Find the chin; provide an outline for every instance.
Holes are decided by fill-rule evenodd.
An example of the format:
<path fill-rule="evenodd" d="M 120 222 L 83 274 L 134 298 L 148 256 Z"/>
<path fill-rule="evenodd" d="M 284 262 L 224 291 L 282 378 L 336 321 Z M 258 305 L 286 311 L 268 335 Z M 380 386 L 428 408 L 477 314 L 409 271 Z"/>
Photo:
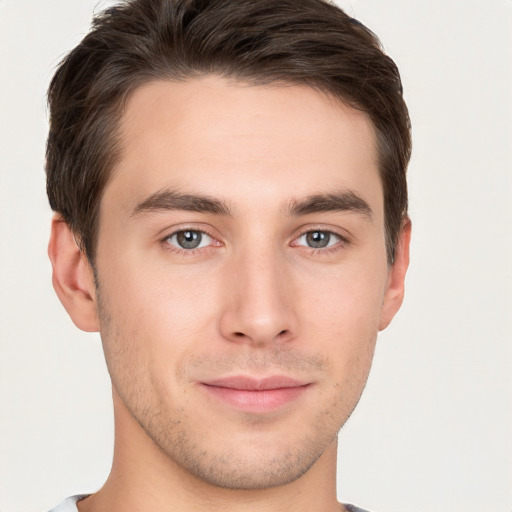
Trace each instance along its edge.
<path fill-rule="evenodd" d="M 185 473 L 215 487 L 236 490 L 258 490 L 287 485 L 297 480 L 310 470 L 321 457 L 336 449 L 337 430 L 327 435 L 298 439 L 280 439 L 277 443 L 263 437 L 256 436 L 245 442 L 230 446 L 223 443 L 215 447 L 206 447 L 191 443 L 191 439 L 181 438 L 181 442 L 161 447 L 169 459 L 178 465 Z"/>
<path fill-rule="evenodd" d="M 194 476 L 209 484 L 220 488 L 236 490 L 258 490 L 287 485 L 297 480 L 311 468 L 320 456 L 299 456 L 295 454 L 290 454 L 269 460 L 260 455 L 259 460 L 229 460 L 231 456 L 227 455 L 221 459 L 207 461 L 203 460 L 200 464 L 189 468 Z"/>

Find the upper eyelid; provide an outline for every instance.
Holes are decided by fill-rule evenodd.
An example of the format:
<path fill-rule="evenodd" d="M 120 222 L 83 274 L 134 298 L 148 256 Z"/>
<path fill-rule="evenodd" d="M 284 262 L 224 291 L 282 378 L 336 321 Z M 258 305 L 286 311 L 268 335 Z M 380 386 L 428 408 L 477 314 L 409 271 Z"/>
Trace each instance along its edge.
<path fill-rule="evenodd" d="M 201 233 L 207 235 L 211 237 L 213 237 L 209 232 L 203 229 L 194 228 L 188 227 L 183 227 L 185 228 L 175 229 L 173 230 L 164 236 L 164 238 L 169 238 L 179 233 L 189 231 Z"/>
<path fill-rule="evenodd" d="M 295 240 L 308 233 L 318 231 L 329 233 L 337 236 L 343 240 L 348 242 L 351 238 L 351 234 L 347 230 L 340 227 L 329 226 L 323 225 L 309 225 L 307 226 L 302 226 L 297 230 L 295 235 L 293 235 L 292 240 Z"/>
<path fill-rule="evenodd" d="M 341 228 L 336 228 L 331 226 L 319 225 L 310 225 L 308 226 L 301 226 L 290 238 L 288 243 L 292 244 L 305 235 L 311 232 L 319 231 L 329 233 L 340 239 L 340 242 L 350 243 L 351 239 L 351 235 L 345 230 Z M 199 232 L 209 237 L 213 240 L 224 245 L 225 243 L 219 235 L 214 233 L 212 228 L 212 230 L 202 227 L 194 226 L 184 224 L 186 225 L 171 228 L 173 229 L 161 230 L 166 234 L 158 236 L 162 243 L 178 233 L 185 231 L 194 231 Z"/>
<path fill-rule="evenodd" d="M 164 240 L 168 239 L 175 236 L 179 233 L 186 232 L 196 232 L 206 236 L 212 239 L 216 239 L 213 236 L 206 231 L 202 230 L 194 229 L 190 229 L 184 228 L 186 229 L 180 229 L 172 232 L 164 237 Z"/>
<path fill-rule="evenodd" d="M 341 234 L 335 231 L 323 229 L 310 229 L 312 230 L 307 230 L 303 232 L 297 237 L 295 238 L 300 238 L 310 233 L 320 232 L 325 233 L 329 233 L 327 234 L 333 235 L 343 240 L 344 236 Z"/>
<path fill-rule="evenodd" d="M 158 241 L 162 248 L 168 251 L 181 252 L 190 254 L 207 249 L 219 243 L 217 238 L 212 235 L 207 231 L 203 229 L 194 228 L 190 227 L 182 227 L 184 228 L 174 229 L 171 231 L 167 231 L 167 234 L 158 237 Z M 209 242 L 206 246 L 202 247 L 190 248 L 189 249 L 181 247 L 175 243 L 171 242 L 171 238 L 175 237 L 178 233 L 186 231 L 193 231 L 198 232 L 210 238 Z"/>
<path fill-rule="evenodd" d="M 177 227 L 167 228 L 161 230 L 158 236 L 162 242 L 169 238 L 181 232 L 188 231 L 192 231 L 199 232 L 208 236 L 213 239 L 218 240 L 219 236 L 214 234 L 213 231 L 203 227 L 195 227 L 191 225 L 185 225 Z"/>
<path fill-rule="evenodd" d="M 309 247 L 307 248 L 320 251 L 326 251 L 339 244 L 347 244 L 351 242 L 347 237 L 342 235 L 336 232 L 331 230 L 319 229 L 311 229 L 303 232 L 299 235 L 294 238 L 291 243 L 292 246 L 297 246 L 308 247 L 307 246 L 298 245 L 298 241 L 309 233 L 314 232 L 321 232 L 328 233 L 335 236 L 338 240 L 335 244 L 321 248 L 317 248 Z"/>
<path fill-rule="evenodd" d="M 223 244 L 216 238 L 206 231 L 201 229 L 194 229 L 185 227 L 180 229 L 176 229 L 165 236 L 160 238 L 160 243 L 163 249 L 178 254 L 187 255 L 191 256 L 199 251 L 204 251 L 209 249 L 213 246 L 218 246 Z M 185 248 L 171 242 L 170 239 L 176 236 L 179 232 L 194 231 L 207 236 L 210 240 L 205 246 L 201 247 Z"/>

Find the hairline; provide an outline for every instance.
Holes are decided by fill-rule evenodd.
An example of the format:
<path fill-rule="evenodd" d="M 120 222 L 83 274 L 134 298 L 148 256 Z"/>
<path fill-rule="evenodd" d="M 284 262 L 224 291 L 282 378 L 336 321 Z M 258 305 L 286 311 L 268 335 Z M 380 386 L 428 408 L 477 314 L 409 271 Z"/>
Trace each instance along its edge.
<path fill-rule="evenodd" d="M 323 95 L 330 100 L 345 108 L 349 107 L 362 112 L 371 124 L 374 135 L 378 174 L 382 188 L 384 213 L 386 246 L 392 246 L 394 251 L 396 244 L 396 240 L 389 240 L 390 230 L 387 224 L 387 215 L 381 157 L 384 150 L 383 146 L 382 133 L 368 112 L 360 106 L 349 100 L 342 94 L 313 79 L 302 79 L 265 77 L 261 75 L 247 76 L 241 73 L 228 73 L 217 71 L 199 71 L 191 69 L 190 72 L 173 73 L 168 70 L 159 74 L 155 73 L 142 72 L 126 85 L 119 97 L 111 105 L 109 110 L 113 115 L 102 112 L 111 128 L 109 138 L 105 143 L 109 153 L 113 153 L 110 164 L 106 170 L 104 184 L 95 204 L 93 223 L 91 227 L 89 244 L 92 246 L 87 247 L 80 241 L 81 248 L 86 255 L 90 263 L 94 265 L 97 248 L 100 222 L 102 198 L 109 183 L 113 178 L 123 153 L 123 134 L 122 125 L 128 103 L 136 92 L 141 88 L 152 83 L 162 82 L 177 83 L 181 82 L 185 83 L 211 77 L 216 77 L 224 79 L 231 85 L 251 87 L 289 87 L 300 86 L 307 87 Z M 393 264 L 394 252 L 387 255 L 388 264 Z M 407 218 L 404 212 L 403 219 Z"/>

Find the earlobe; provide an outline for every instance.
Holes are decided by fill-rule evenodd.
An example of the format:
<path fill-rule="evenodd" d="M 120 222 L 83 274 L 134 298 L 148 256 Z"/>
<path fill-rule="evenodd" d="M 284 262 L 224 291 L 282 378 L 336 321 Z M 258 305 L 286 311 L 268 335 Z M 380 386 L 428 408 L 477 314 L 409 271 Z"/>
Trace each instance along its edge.
<path fill-rule="evenodd" d="M 400 308 L 404 295 L 405 276 L 409 265 L 409 250 L 411 234 L 411 221 L 407 218 L 403 223 L 400 233 L 395 255 L 395 260 L 389 271 L 386 290 L 381 311 L 379 326 L 379 330 L 385 329 L 390 323 L 393 318 Z"/>
<path fill-rule="evenodd" d="M 52 279 L 54 288 L 59 298 L 75 325 L 84 331 L 93 332 L 99 330 L 99 324 L 97 315 L 94 274 L 87 258 L 77 245 L 75 238 L 69 226 L 60 216 L 56 215 L 53 219 L 48 250 L 53 269 Z"/>

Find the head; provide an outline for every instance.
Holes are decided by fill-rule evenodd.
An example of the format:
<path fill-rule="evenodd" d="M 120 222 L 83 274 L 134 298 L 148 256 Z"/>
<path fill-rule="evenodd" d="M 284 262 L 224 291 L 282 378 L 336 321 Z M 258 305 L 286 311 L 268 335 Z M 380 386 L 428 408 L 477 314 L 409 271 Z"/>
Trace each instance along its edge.
<path fill-rule="evenodd" d="M 47 166 L 50 203 L 58 213 L 50 244 L 55 288 L 73 320 L 84 330 L 100 330 L 114 391 L 117 437 L 125 436 L 124 449 L 153 451 L 162 465 L 220 487 L 258 489 L 289 483 L 323 464 L 332 464 L 336 435 L 356 405 L 367 377 L 378 330 L 385 328 L 401 304 L 408 253 L 405 170 L 410 152 L 409 124 L 396 65 L 382 53 L 373 33 L 332 5 L 321 0 L 227 0 L 199 1 L 139 0 L 125 3 L 98 16 L 90 34 L 63 62 L 50 86 L 50 129 Z"/>

